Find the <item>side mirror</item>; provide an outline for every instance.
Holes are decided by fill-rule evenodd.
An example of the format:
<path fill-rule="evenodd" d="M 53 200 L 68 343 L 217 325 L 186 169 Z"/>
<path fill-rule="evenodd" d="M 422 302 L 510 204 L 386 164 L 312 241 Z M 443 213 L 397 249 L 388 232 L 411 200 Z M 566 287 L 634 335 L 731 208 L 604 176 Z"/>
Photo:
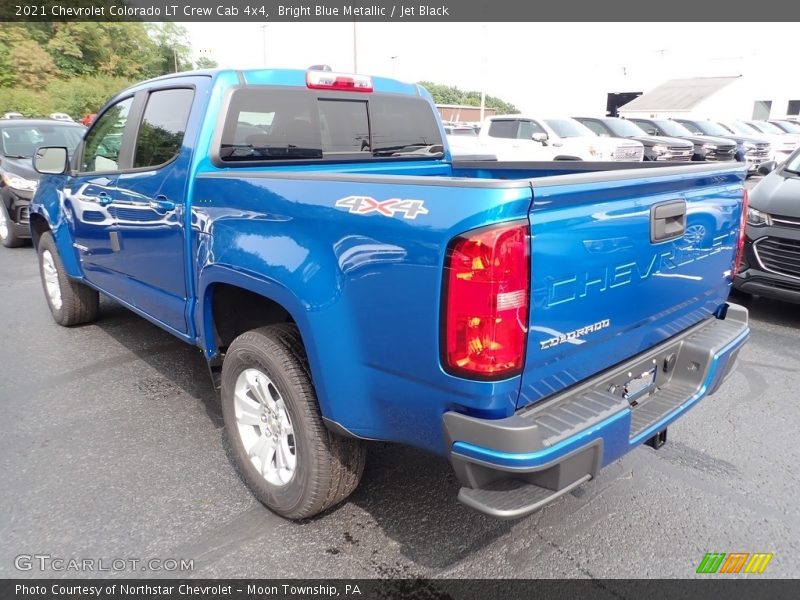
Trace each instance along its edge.
<path fill-rule="evenodd" d="M 533 133 L 532 135 L 532 139 L 542 144 L 543 145 L 547 145 L 547 142 L 549 138 L 548 134 L 543 132 L 539 132 L 537 133 Z"/>
<path fill-rule="evenodd" d="M 777 165 L 776 161 L 770 161 L 761 164 L 758 169 L 758 173 L 765 176 L 768 175 L 776 169 Z"/>
<path fill-rule="evenodd" d="M 66 173 L 69 167 L 67 147 L 41 147 L 36 150 L 33 159 L 33 165 L 35 170 L 41 174 L 51 174 L 56 175 Z"/>

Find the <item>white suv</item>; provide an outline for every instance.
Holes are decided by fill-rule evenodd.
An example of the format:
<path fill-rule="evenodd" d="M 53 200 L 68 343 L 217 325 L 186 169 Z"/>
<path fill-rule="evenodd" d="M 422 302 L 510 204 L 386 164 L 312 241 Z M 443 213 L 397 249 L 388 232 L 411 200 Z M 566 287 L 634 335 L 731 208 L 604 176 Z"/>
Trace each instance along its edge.
<path fill-rule="evenodd" d="M 643 143 L 631 139 L 598 136 L 583 124 L 572 118 L 537 118 L 519 115 L 504 115 L 487 118 L 480 131 L 479 138 L 482 148 L 496 155 L 499 161 L 543 161 L 566 160 L 603 161 L 642 161 L 644 153 Z"/>

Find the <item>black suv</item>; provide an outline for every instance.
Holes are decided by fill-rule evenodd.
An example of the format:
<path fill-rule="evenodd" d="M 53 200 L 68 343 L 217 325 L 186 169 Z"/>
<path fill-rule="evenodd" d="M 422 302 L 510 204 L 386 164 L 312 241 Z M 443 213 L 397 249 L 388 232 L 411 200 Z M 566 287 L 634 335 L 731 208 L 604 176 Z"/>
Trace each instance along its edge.
<path fill-rule="evenodd" d="M 745 244 L 743 259 L 734 281 L 734 287 L 742 292 L 800 303 L 800 201 L 800 150 L 796 150 L 780 168 L 764 177 L 751 191 L 747 218 Z"/>
<path fill-rule="evenodd" d="M 632 139 L 641 142 L 644 146 L 644 161 L 691 161 L 693 156 L 693 144 L 684 140 L 669 137 L 649 135 L 637 125 L 628 120 L 611 117 L 573 117 L 601 137 L 616 137 Z"/>
<path fill-rule="evenodd" d="M 86 128 L 81 125 L 50 120 L 10 119 L 0 121 L 0 242 L 3 246 L 12 247 L 20 246 L 30 236 L 29 225 L 29 205 L 38 184 L 39 176 L 33 168 L 32 159 L 35 149 L 40 146 L 65 146 L 70 154 L 81 140 Z"/>
<path fill-rule="evenodd" d="M 641 128 L 649 135 L 675 137 L 694 143 L 694 150 L 693 161 L 735 161 L 736 143 L 728 138 L 707 136 L 694 134 L 682 125 L 672 120 L 666 119 L 655 119 L 631 118 L 630 120 Z"/>

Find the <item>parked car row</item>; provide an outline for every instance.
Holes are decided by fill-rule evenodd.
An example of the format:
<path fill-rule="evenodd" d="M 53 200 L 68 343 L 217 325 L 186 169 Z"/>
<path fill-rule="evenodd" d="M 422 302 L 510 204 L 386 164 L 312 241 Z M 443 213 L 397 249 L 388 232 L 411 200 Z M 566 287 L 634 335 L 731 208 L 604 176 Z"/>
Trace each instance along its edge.
<path fill-rule="evenodd" d="M 524 115 L 500 115 L 487 118 L 477 134 L 472 126 L 447 124 L 445 130 L 452 153 L 456 156 L 488 152 L 499 160 L 524 161 L 575 160 L 598 161 L 737 161 L 747 163 L 749 173 L 754 174 L 763 165 L 772 161 L 783 163 L 800 144 L 800 124 L 789 120 L 771 121 L 720 121 L 692 118 L 638 118 L 626 119 L 611 117 L 542 118 Z"/>
<path fill-rule="evenodd" d="M 566 160 L 603 161 L 642 161 L 644 153 L 643 144 L 635 140 L 622 138 L 606 138 L 597 135 L 577 120 L 563 117 L 543 118 L 520 115 L 502 115 L 488 118 L 481 127 L 476 141 L 478 149 L 492 154 L 502 161 L 543 161 Z M 460 148 L 451 148 L 456 156 L 460 153 Z M 452 136 L 448 136 L 448 140 L 452 142 Z"/>
<path fill-rule="evenodd" d="M 48 115 L 48 119 L 66 122 L 74 122 L 71 116 L 65 113 L 61 112 L 55 112 Z M 21 113 L 13 111 L 3 113 L 2 119 L 12 119 L 16 120 L 25 119 L 25 116 Z"/>

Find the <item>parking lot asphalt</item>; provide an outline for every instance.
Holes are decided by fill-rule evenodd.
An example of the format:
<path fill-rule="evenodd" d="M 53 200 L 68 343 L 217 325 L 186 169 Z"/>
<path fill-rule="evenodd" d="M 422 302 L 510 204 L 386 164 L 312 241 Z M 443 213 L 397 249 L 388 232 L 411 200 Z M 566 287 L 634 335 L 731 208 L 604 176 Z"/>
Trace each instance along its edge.
<path fill-rule="evenodd" d="M 295 523 L 280 519 L 255 501 L 237 476 L 226 453 L 221 414 L 200 353 L 111 301 L 103 301 L 97 323 L 67 330 L 53 323 L 44 300 L 33 249 L 0 250 L 0 321 L 2 325 L 0 396 L 0 577 L 111 576 L 113 572 L 18 571 L 14 564 L 17 555 L 44 554 L 61 558 L 194 560 L 192 572 L 125 571 L 116 575 L 222 577 L 692 577 L 705 552 L 774 552 L 765 574 L 774 577 L 795 577 L 800 556 L 800 527 L 797 430 L 800 419 L 800 312 L 797 307 L 764 299 L 737 299 L 751 310 L 752 338 L 740 354 L 739 368 L 716 395 L 704 401 L 669 429 L 669 443 L 658 452 L 644 446 L 603 470 L 597 478 L 538 513 L 518 521 L 502 522 L 477 514 L 456 501 L 458 485 L 446 462 L 413 449 L 378 442 L 370 446 L 363 482 L 348 502 L 309 522 Z"/>

